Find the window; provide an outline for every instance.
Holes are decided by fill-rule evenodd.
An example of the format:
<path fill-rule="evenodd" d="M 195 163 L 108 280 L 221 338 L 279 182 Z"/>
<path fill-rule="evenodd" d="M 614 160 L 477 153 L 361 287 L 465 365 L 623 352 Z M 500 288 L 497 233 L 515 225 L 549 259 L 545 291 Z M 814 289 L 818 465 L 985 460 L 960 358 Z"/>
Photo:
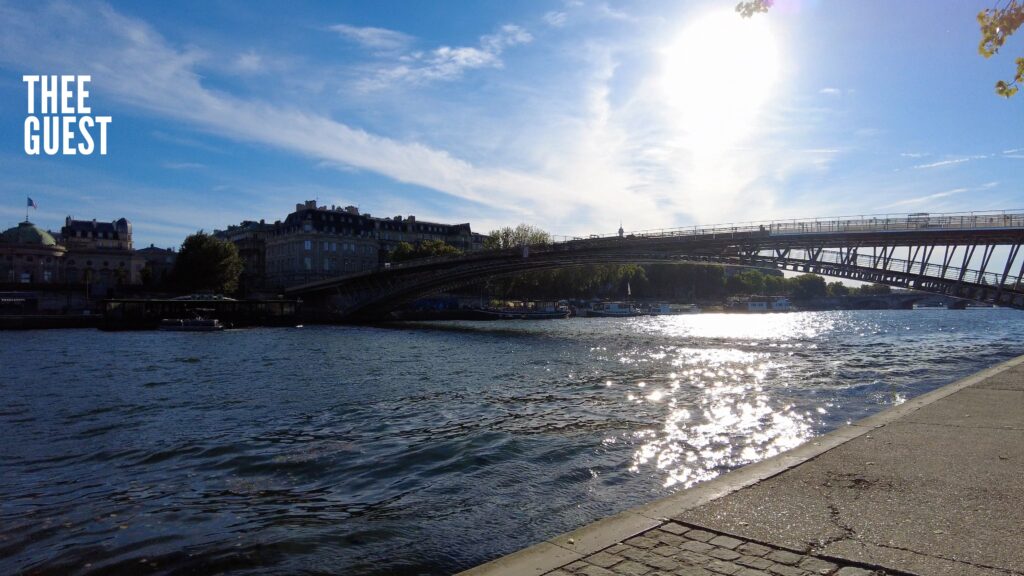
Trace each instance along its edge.
<path fill-rule="evenodd" d="M 324 271 L 328 271 L 330 268 L 328 259 L 324 259 L 323 262 L 323 269 Z"/>
<path fill-rule="evenodd" d="M 307 252 L 308 251 L 312 250 L 312 241 L 310 240 L 305 240 L 304 243 L 304 248 Z"/>
<path fill-rule="evenodd" d="M 322 242 L 322 249 L 323 251 L 327 251 L 329 248 L 329 244 L 326 240 Z"/>
<path fill-rule="evenodd" d="M 305 257 L 304 260 L 304 269 L 308 271 L 312 269 L 312 262 L 310 257 Z"/>
<path fill-rule="evenodd" d="M 331 248 L 330 248 L 332 252 L 336 252 L 337 250 L 337 243 L 335 242 L 331 242 Z"/>

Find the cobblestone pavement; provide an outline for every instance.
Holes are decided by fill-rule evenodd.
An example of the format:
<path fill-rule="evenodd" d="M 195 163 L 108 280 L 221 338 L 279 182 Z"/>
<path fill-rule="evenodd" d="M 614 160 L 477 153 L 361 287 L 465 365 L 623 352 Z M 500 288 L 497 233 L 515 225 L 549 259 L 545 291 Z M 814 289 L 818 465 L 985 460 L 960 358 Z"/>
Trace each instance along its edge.
<path fill-rule="evenodd" d="M 553 571 L 547 576 L 723 576 L 883 576 L 891 573 L 866 568 L 759 544 L 676 522 L 667 522 L 655 528 Z"/>

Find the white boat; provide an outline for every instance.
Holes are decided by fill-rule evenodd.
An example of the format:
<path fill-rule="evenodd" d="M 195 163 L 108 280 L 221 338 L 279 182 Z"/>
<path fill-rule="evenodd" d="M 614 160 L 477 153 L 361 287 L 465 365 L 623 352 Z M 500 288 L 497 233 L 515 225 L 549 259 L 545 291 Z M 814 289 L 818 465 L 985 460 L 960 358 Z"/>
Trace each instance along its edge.
<path fill-rule="evenodd" d="M 194 311 L 194 318 L 184 318 L 162 319 L 158 327 L 160 331 L 181 331 L 204 332 L 219 331 L 225 328 L 223 324 L 218 319 L 206 318 L 200 315 L 199 311 Z"/>
<path fill-rule="evenodd" d="M 609 302 L 605 303 L 598 303 L 586 311 L 588 317 L 628 317 L 645 315 L 637 306 L 631 303 L 617 302 Z"/>
<path fill-rule="evenodd" d="M 642 308 L 645 313 L 652 316 L 659 315 L 669 315 L 690 314 L 699 313 L 701 309 L 697 306 L 692 304 L 675 307 L 665 303 L 654 303 Z"/>
<path fill-rule="evenodd" d="M 768 297 L 759 296 L 752 297 L 745 301 L 737 301 L 731 307 L 735 310 L 746 312 L 760 313 L 767 312 L 788 312 L 793 309 L 790 300 L 784 297 Z"/>
<path fill-rule="evenodd" d="M 915 302 L 912 306 L 913 309 L 938 309 L 943 310 L 947 309 L 946 303 L 940 302 Z"/>

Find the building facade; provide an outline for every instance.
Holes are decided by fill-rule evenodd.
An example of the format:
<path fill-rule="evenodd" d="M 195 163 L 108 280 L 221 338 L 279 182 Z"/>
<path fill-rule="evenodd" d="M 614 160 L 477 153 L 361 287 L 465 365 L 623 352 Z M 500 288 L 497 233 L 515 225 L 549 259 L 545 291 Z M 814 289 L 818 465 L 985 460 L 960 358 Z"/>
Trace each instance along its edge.
<path fill-rule="evenodd" d="M 110 222 L 75 220 L 68 216 L 60 232 L 56 234 L 41 229 L 27 220 L 0 234 L 0 282 L 24 284 L 53 284 L 60 283 L 89 285 L 98 294 L 114 286 L 140 283 L 145 261 L 132 248 L 131 225 L 125 218 Z"/>
<path fill-rule="evenodd" d="M 67 249 L 58 243 L 53 235 L 26 220 L 0 234 L 0 282 L 24 284 L 37 283 L 56 283 L 62 280 L 61 266 Z"/>
<path fill-rule="evenodd" d="M 111 222 L 99 222 L 95 220 L 75 220 L 68 216 L 60 233 L 60 241 L 68 249 L 65 257 L 64 278 L 67 283 L 89 283 L 110 287 L 122 284 L 141 284 L 141 274 L 146 261 L 133 250 L 131 224 L 124 218 Z"/>
<path fill-rule="evenodd" d="M 363 214 L 354 206 L 319 206 L 315 200 L 296 204 L 296 209 L 283 220 L 272 224 L 245 222 L 214 234 L 235 243 L 252 277 L 248 287 L 279 288 L 379 268 L 400 242 L 415 244 L 427 240 L 443 241 L 465 251 L 482 249 L 484 236 L 473 233 L 468 223 L 456 225 L 417 221 L 416 216 L 384 218 Z"/>
<path fill-rule="evenodd" d="M 152 243 L 149 247 L 143 248 L 136 251 L 138 255 L 142 257 L 144 265 L 141 275 L 141 283 L 146 286 L 158 286 L 162 285 L 169 280 L 170 275 L 177 257 L 177 252 L 173 249 L 158 248 Z"/>

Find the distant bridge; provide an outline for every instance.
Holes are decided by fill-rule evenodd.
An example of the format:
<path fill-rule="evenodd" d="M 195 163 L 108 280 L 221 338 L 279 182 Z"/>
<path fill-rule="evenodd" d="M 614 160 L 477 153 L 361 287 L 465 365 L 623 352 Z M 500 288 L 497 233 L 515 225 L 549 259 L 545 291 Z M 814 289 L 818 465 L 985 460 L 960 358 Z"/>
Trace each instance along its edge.
<path fill-rule="evenodd" d="M 370 271 L 294 286 L 285 291 L 289 297 L 301 297 L 307 306 L 336 320 L 359 321 L 379 319 L 398 306 L 431 294 L 449 291 L 492 277 L 590 264 L 632 264 L 686 262 L 776 268 L 888 285 L 1016 308 L 1024 308 L 1024 255 L 1018 258 L 1024 238 L 1024 210 L 985 213 L 915 214 L 892 216 L 789 220 L 718 226 L 652 230 L 614 235 L 569 238 L 561 241 L 499 250 L 478 251 L 458 256 L 419 260 Z"/>

